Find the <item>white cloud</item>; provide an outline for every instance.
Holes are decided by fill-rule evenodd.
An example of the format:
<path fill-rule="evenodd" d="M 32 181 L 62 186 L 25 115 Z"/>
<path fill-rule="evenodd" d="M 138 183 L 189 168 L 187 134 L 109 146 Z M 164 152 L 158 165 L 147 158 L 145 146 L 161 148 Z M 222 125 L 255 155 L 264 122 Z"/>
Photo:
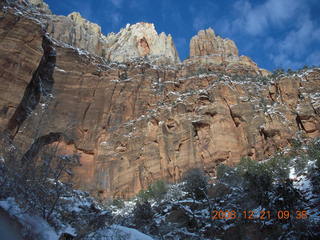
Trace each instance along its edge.
<path fill-rule="evenodd" d="M 273 47 L 276 43 L 274 38 L 270 37 L 266 38 L 266 39 L 264 43 L 264 47 L 263 45 L 264 49 L 269 49 Z"/>
<path fill-rule="evenodd" d="M 307 17 L 306 19 L 301 22 L 297 29 L 295 29 L 289 32 L 279 46 L 279 50 L 286 53 L 290 53 L 296 57 L 300 55 L 304 54 L 309 44 L 310 43 L 314 40 L 313 37 L 313 32 L 315 31 L 315 27 L 312 21 Z"/>
<path fill-rule="evenodd" d="M 286 68 L 297 68 L 302 66 L 307 63 L 310 64 L 315 64 L 319 57 L 318 53 L 310 53 L 315 43 L 320 40 L 320 27 L 318 23 L 311 18 L 309 4 L 305 4 L 311 0 L 267 0 L 260 4 L 255 4 L 250 0 L 238 0 L 233 6 L 235 11 L 234 18 L 228 23 L 221 21 L 219 27 L 224 31 L 231 31 L 233 36 L 240 33 L 245 36 L 250 35 L 256 38 L 263 39 L 263 43 L 259 43 L 265 51 L 269 52 L 268 57 L 276 66 Z M 311 54 L 308 59 L 308 54 Z"/>
<path fill-rule="evenodd" d="M 115 7 L 120 8 L 122 6 L 123 0 L 111 0 L 112 3 Z"/>
<path fill-rule="evenodd" d="M 112 25 L 114 25 L 116 27 L 120 24 L 122 19 L 122 15 L 116 12 L 114 12 L 110 14 L 110 17 Z"/>
<path fill-rule="evenodd" d="M 238 17 L 233 23 L 237 29 L 244 29 L 248 33 L 252 35 L 256 35 L 263 34 L 266 29 L 270 26 L 274 25 L 278 26 L 283 26 L 285 22 L 295 17 L 298 10 L 302 10 L 303 5 L 301 0 L 290 1 L 292 0 L 268 0 L 262 4 L 254 6 L 247 0 L 239 0 L 234 4 L 234 8 L 238 13 Z"/>
<path fill-rule="evenodd" d="M 289 68 L 293 68 L 293 69 L 301 67 L 303 65 L 305 65 L 302 62 L 296 61 L 288 55 L 283 53 L 279 53 L 281 54 L 271 54 L 269 55 L 269 59 L 271 59 L 277 68 L 283 68 L 287 69 Z"/>
<path fill-rule="evenodd" d="M 194 30 L 198 31 L 206 28 L 210 26 L 214 21 L 215 23 L 216 19 L 214 15 L 215 12 L 219 10 L 218 5 L 214 2 L 216 1 L 206 1 L 203 5 L 201 1 L 192 1 L 192 3 L 188 5 L 188 10 L 192 20 L 192 26 Z"/>
<path fill-rule="evenodd" d="M 312 54 L 307 57 L 307 64 L 310 65 L 320 66 L 320 52 L 319 50 L 312 53 Z"/>
<path fill-rule="evenodd" d="M 148 0 L 130 0 L 126 5 L 126 7 L 128 7 L 135 10 L 136 11 L 144 11 L 145 9 L 145 5 L 146 5 Z"/>
<path fill-rule="evenodd" d="M 294 1 L 290 0 L 270 0 L 265 3 L 265 4 L 261 6 L 262 11 L 265 15 L 265 17 L 269 19 L 272 23 L 276 24 L 280 24 L 284 21 L 290 19 L 295 16 L 295 15 L 298 10 L 302 10 L 302 7 L 303 1 L 297 0 Z"/>
<path fill-rule="evenodd" d="M 287 68 L 297 68 L 302 66 L 306 64 L 313 65 L 319 65 L 320 61 L 320 56 L 319 52 L 312 52 L 312 47 L 316 42 L 320 40 L 320 26 L 317 26 L 310 18 L 309 14 L 305 14 L 300 16 L 297 20 L 297 24 L 294 29 L 293 29 L 286 34 L 283 39 L 278 40 L 275 44 L 275 49 L 272 49 L 274 53 L 271 58 L 275 65 L 280 66 Z"/>
<path fill-rule="evenodd" d="M 193 21 L 193 28 L 198 31 L 199 30 L 204 29 L 208 23 L 207 17 L 206 19 L 203 15 L 199 15 L 195 17 Z"/>

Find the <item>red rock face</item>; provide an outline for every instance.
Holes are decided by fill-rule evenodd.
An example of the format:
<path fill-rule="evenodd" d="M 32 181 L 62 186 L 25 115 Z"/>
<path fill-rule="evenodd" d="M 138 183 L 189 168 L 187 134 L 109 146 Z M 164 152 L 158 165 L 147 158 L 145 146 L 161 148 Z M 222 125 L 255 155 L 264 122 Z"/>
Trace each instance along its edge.
<path fill-rule="evenodd" d="M 52 144 L 56 140 L 61 142 L 60 147 L 62 153 L 79 153 L 81 165 L 75 169 L 74 183 L 80 188 L 89 191 L 98 197 L 130 197 L 155 180 L 161 178 L 173 182 L 179 180 L 184 172 L 190 168 L 200 167 L 213 176 L 219 163 L 234 164 L 245 155 L 258 160 L 271 155 L 278 149 L 286 147 L 297 132 L 310 137 L 320 136 L 319 110 L 320 69 L 307 70 L 299 74 L 279 77 L 262 85 L 262 71 L 255 65 L 245 64 L 238 62 L 230 64 L 206 61 L 206 55 L 199 58 L 205 72 L 200 72 L 191 58 L 181 65 L 159 66 L 138 60 L 124 64 L 106 63 L 104 59 L 84 53 L 76 49 L 46 40 L 39 24 L 28 17 L 15 15 L 15 10 L 8 8 L 0 22 L 0 64 L 7 67 L 0 69 L 0 132 L 9 132 L 15 144 L 24 155 L 34 143 Z M 31 84 L 37 69 L 49 69 L 53 66 L 54 70 L 52 74 L 48 71 L 41 71 L 43 77 L 35 79 L 40 83 L 46 78 L 53 81 L 49 95 L 39 88 L 36 104 L 30 108 L 34 99 L 27 89 L 37 89 L 38 84 Z M 15 118 L 20 105 L 30 110 L 24 119 Z M 55 61 L 43 61 L 54 55 L 46 48 L 54 48 L 56 53 Z M 8 127 L 13 120 L 19 120 L 16 128 L 12 129 Z M 143 40 L 140 46 L 146 50 L 148 45 Z"/>
<path fill-rule="evenodd" d="M 150 49 L 146 39 L 144 38 L 143 38 L 139 40 L 138 43 L 138 51 L 139 51 L 141 56 L 145 56 L 149 54 L 150 53 Z"/>

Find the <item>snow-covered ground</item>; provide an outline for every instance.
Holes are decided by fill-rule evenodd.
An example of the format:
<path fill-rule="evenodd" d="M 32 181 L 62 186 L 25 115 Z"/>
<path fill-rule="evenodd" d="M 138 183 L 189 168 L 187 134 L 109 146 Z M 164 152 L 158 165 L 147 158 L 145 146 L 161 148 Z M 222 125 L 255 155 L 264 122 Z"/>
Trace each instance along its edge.
<path fill-rule="evenodd" d="M 154 239 L 134 229 L 121 226 L 117 225 L 112 225 L 112 226 L 104 228 L 88 236 L 87 240 L 138 240 L 152 240 Z"/>
<path fill-rule="evenodd" d="M 13 198 L 7 198 L 7 199 L 0 201 L 0 207 L 8 213 L 13 219 L 18 221 L 25 229 L 29 229 L 31 233 L 35 236 L 37 240 L 58 240 L 61 233 L 67 233 L 72 235 L 76 235 L 75 229 L 69 225 L 65 225 L 64 228 L 57 233 L 43 218 L 25 213 L 24 209 L 21 209 Z M 89 235 L 86 239 L 95 240 L 152 240 L 154 239 L 134 229 L 118 225 L 112 225 L 112 226 L 103 228 Z M 0 217 L 0 240 L 19 240 L 22 238 L 19 238 L 21 233 L 17 232 L 15 228 L 11 228 L 8 224 L 7 219 Z M 75 211 L 81 211 L 75 205 Z"/>
<path fill-rule="evenodd" d="M 41 239 L 50 240 L 56 240 L 59 238 L 57 234 L 53 228 L 43 219 L 37 216 L 33 216 L 26 213 L 21 209 L 13 198 L 7 198 L 6 200 L 0 201 L 0 207 L 6 211 L 13 217 L 17 219 L 25 228 L 32 230 L 32 233 L 37 236 Z"/>

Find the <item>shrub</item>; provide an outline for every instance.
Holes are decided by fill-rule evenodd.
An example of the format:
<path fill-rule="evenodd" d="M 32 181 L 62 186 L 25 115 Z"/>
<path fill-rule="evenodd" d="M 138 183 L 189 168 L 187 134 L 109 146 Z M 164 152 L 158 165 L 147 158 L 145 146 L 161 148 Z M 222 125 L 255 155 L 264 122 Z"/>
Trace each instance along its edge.
<path fill-rule="evenodd" d="M 149 191 L 151 192 L 152 196 L 155 200 L 159 199 L 163 199 L 163 198 L 167 192 L 168 191 L 168 187 L 167 183 L 162 180 L 158 180 L 149 186 Z"/>
<path fill-rule="evenodd" d="M 287 71 L 288 74 L 293 74 L 294 72 L 292 69 L 288 68 Z"/>
<path fill-rule="evenodd" d="M 137 194 L 138 201 L 143 202 L 148 201 L 152 199 L 159 201 L 163 199 L 168 190 L 168 185 L 162 180 L 158 180 L 156 181 L 150 185 L 149 186 L 146 190 L 142 190 Z"/>
<path fill-rule="evenodd" d="M 232 75 L 231 78 L 232 81 L 238 81 L 236 82 L 246 81 L 246 77 L 241 75 Z"/>
<path fill-rule="evenodd" d="M 298 139 L 291 139 L 290 144 L 291 142 L 292 150 L 294 150 L 295 153 L 298 149 L 299 150 L 302 146 L 302 142 Z"/>
<path fill-rule="evenodd" d="M 79 159 L 78 155 L 61 155 L 57 154 L 57 147 L 51 146 L 45 148 L 42 155 L 37 158 L 30 159 L 26 162 L 24 158 L 20 159 L 18 155 L 19 151 L 15 148 L 15 154 L 6 154 L 5 150 L 0 149 L 0 151 L 6 160 L 1 166 L 0 173 L 2 175 L 2 179 L 0 179 L 1 192 L 2 198 L 13 197 L 18 200 L 20 205 L 25 207 L 30 212 L 43 217 L 44 219 L 49 220 L 56 209 L 63 195 L 71 190 L 71 184 L 63 184 L 59 181 L 62 179 L 72 178 L 71 168 L 76 165 L 78 165 Z"/>
<path fill-rule="evenodd" d="M 272 158 L 266 162 L 262 163 L 265 167 L 270 173 L 275 180 L 279 180 L 282 181 L 288 178 L 289 178 L 290 168 L 289 169 L 290 158 L 281 154 Z"/>
<path fill-rule="evenodd" d="M 266 76 L 258 76 L 254 79 L 258 82 L 260 82 L 265 85 L 266 84 L 270 82 L 270 78 Z"/>
<path fill-rule="evenodd" d="M 197 69 L 196 73 L 194 75 L 208 74 L 209 72 L 209 70 L 205 68 L 201 68 Z"/>
<path fill-rule="evenodd" d="M 312 185 L 313 191 L 312 189 L 313 193 L 314 194 L 319 196 L 320 194 L 320 173 L 319 168 L 317 169 L 312 169 L 310 172 L 309 177 Z M 320 200 L 319 203 L 320 205 Z"/>
<path fill-rule="evenodd" d="M 295 160 L 294 168 L 296 173 L 302 173 L 305 169 L 307 167 L 308 159 L 307 155 L 300 155 L 302 156 L 297 156 Z"/>
<path fill-rule="evenodd" d="M 267 165 L 259 163 L 249 158 L 242 158 L 237 168 L 237 170 L 241 176 L 243 176 L 245 181 L 246 189 L 251 197 L 258 203 L 262 205 L 267 205 L 269 201 L 269 192 L 272 191 L 272 175 L 270 171 L 267 166 Z"/>
<path fill-rule="evenodd" d="M 247 181 L 247 185 L 249 192 L 254 200 L 256 200 L 259 204 L 264 205 L 264 206 L 268 204 L 269 200 L 269 193 L 272 189 L 272 179 L 270 175 L 265 171 L 257 171 L 255 172 L 247 172 L 245 176 L 245 178 Z"/>
<path fill-rule="evenodd" d="M 293 209 L 297 206 L 298 202 L 301 198 L 302 195 L 299 190 L 295 189 L 293 185 L 293 181 L 289 179 L 284 180 L 286 181 L 279 182 L 276 186 L 274 191 L 276 198 L 274 204 L 275 209 L 280 210 L 284 210 L 289 209 L 287 210 Z"/>
<path fill-rule="evenodd" d="M 136 225 L 137 226 L 141 226 L 147 223 L 151 223 L 150 222 L 154 215 L 151 205 L 149 202 L 145 201 L 146 202 L 137 202 L 135 208 L 133 212 L 133 221 Z"/>
<path fill-rule="evenodd" d="M 143 202 L 150 201 L 152 199 L 152 195 L 151 194 L 148 190 L 144 190 L 142 189 L 137 195 L 138 202 Z"/>
<path fill-rule="evenodd" d="M 283 74 L 285 74 L 285 70 L 283 69 L 275 69 L 272 73 L 272 78 L 275 78 Z"/>
<path fill-rule="evenodd" d="M 307 152 L 308 156 L 312 159 L 316 161 L 316 164 L 317 168 L 320 168 L 320 139 L 317 139 L 313 141 L 309 146 Z"/>
<path fill-rule="evenodd" d="M 185 190 L 196 199 L 201 199 L 205 198 L 207 192 L 208 184 L 208 178 L 202 170 L 198 168 L 188 170 L 183 177 L 183 181 L 185 181 Z"/>
<path fill-rule="evenodd" d="M 250 165 L 257 163 L 250 158 L 248 157 L 242 157 L 240 160 L 240 161 L 236 167 L 238 172 L 246 171 Z"/>
<path fill-rule="evenodd" d="M 320 140 L 319 138 L 315 140 L 309 145 L 307 152 L 308 157 L 315 161 L 315 167 L 311 167 L 309 170 L 309 174 L 313 189 L 313 193 L 315 194 L 319 194 L 320 192 Z"/>
<path fill-rule="evenodd" d="M 124 200 L 119 198 L 115 198 L 114 200 L 113 198 L 112 205 L 118 208 L 124 208 L 125 206 Z"/>
<path fill-rule="evenodd" d="M 233 172 L 231 167 L 228 166 L 224 164 L 221 164 L 217 166 L 216 170 L 216 174 L 218 179 L 221 179 L 228 176 Z"/>
<path fill-rule="evenodd" d="M 259 163 L 257 161 L 250 159 L 252 158 L 246 157 L 242 157 L 244 158 L 241 158 L 239 163 L 236 168 L 236 172 L 237 171 L 239 175 L 244 176 L 248 172 L 254 173 L 253 172 L 257 171 L 257 170 Z"/>

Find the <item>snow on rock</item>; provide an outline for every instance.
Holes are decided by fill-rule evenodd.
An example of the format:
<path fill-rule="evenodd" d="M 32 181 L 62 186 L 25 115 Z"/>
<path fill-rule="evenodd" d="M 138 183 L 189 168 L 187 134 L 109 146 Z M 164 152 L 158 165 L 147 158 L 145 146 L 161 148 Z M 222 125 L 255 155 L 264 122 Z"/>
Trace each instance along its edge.
<path fill-rule="evenodd" d="M 59 231 L 62 233 L 66 233 L 71 235 L 76 236 L 76 230 L 72 227 L 70 225 L 66 226 L 63 230 L 64 231 Z"/>
<path fill-rule="evenodd" d="M 100 230 L 94 233 L 89 235 L 87 239 L 94 240 L 112 240 L 116 239 L 135 240 L 153 240 L 153 238 L 142 233 L 137 230 L 130 228 L 125 227 L 118 225 L 112 225 L 111 227 L 107 227 Z"/>
<path fill-rule="evenodd" d="M 60 68 L 56 66 L 55 69 L 56 71 L 66 73 L 66 71 L 65 70 Z"/>
<path fill-rule="evenodd" d="M 124 206 L 125 207 L 119 208 L 115 206 L 111 206 L 110 209 L 110 210 L 114 215 L 119 216 L 129 216 L 133 211 L 135 207 L 136 201 L 136 199 L 135 199 L 131 201 L 124 201 Z"/>
<path fill-rule="evenodd" d="M 294 168 L 294 166 L 291 166 L 289 169 L 289 179 L 294 180 L 297 178 L 297 174 Z"/>
<path fill-rule="evenodd" d="M 127 240 L 153 240 L 153 238 L 142 233 L 137 230 L 130 228 L 125 227 L 117 225 L 115 225 L 111 228 L 115 230 L 115 231 L 119 231 L 124 233 L 129 236 L 128 237 Z"/>

